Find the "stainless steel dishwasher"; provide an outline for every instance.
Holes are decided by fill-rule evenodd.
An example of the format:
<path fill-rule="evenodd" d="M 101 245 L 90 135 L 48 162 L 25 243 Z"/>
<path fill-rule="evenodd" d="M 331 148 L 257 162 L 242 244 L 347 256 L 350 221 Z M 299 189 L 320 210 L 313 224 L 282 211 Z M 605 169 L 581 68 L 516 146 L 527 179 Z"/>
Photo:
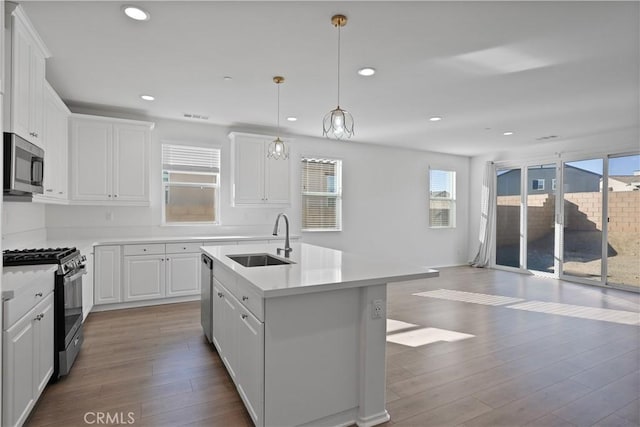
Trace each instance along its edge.
<path fill-rule="evenodd" d="M 202 254 L 201 259 L 202 259 L 201 270 L 201 324 L 205 335 L 210 343 L 212 342 L 212 326 L 213 304 L 212 294 L 213 292 L 213 260 L 204 254 Z"/>

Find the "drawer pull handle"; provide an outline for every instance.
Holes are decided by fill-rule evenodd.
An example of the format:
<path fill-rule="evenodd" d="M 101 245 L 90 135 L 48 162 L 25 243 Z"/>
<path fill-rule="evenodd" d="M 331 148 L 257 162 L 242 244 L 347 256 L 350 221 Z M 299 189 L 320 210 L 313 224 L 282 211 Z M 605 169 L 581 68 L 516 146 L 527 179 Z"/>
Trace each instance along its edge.
<path fill-rule="evenodd" d="M 245 318 L 246 320 L 248 316 L 246 314 L 242 314 L 241 316 L 244 321 Z"/>
<path fill-rule="evenodd" d="M 242 301 L 246 301 L 250 298 L 248 296 L 242 296 Z"/>
<path fill-rule="evenodd" d="M 145 252 L 148 250 L 145 248 L 143 248 L 143 251 Z"/>
<path fill-rule="evenodd" d="M 224 294 L 220 292 L 217 293 L 217 294 L 219 298 L 225 297 L 224 296 Z"/>
<path fill-rule="evenodd" d="M 43 293 L 41 292 L 39 292 L 34 295 L 37 297 L 42 297 L 43 295 Z"/>
<path fill-rule="evenodd" d="M 41 321 L 41 319 L 45 316 L 42 314 L 38 314 L 34 320 Z"/>

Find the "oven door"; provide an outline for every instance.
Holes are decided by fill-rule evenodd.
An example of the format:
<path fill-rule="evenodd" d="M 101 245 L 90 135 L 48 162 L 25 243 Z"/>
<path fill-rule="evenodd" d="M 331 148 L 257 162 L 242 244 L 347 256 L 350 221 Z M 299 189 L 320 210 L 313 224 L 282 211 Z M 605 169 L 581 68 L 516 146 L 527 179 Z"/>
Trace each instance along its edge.
<path fill-rule="evenodd" d="M 63 277 L 64 297 L 64 310 L 65 348 L 69 345 L 79 327 L 81 326 L 83 317 L 82 302 L 82 276 L 87 273 L 86 269 L 83 265 L 82 267 L 74 270 L 68 273 Z"/>

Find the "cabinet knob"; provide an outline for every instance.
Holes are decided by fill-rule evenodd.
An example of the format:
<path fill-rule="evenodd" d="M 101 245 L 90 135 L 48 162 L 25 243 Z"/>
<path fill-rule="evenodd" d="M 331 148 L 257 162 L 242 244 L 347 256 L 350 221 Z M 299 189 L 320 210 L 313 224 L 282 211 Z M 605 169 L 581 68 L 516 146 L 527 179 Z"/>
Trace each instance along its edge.
<path fill-rule="evenodd" d="M 143 248 L 143 251 L 145 252 L 148 250 L 145 248 Z"/>
<path fill-rule="evenodd" d="M 162 262 L 166 260 L 163 258 L 160 259 Z"/>
<path fill-rule="evenodd" d="M 38 314 L 34 319 L 34 320 L 38 321 L 42 321 L 40 320 L 45 316 L 42 314 Z"/>
<path fill-rule="evenodd" d="M 166 258 L 167 261 L 171 260 L 169 259 L 171 258 Z"/>
<path fill-rule="evenodd" d="M 59 191 L 58 194 L 60 194 L 60 195 L 64 193 L 61 191 Z"/>
<path fill-rule="evenodd" d="M 246 319 L 248 316 L 245 314 L 243 314 L 241 315 L 242 319 Z"/>
<path fill-rule="evenodd" d="M 242 296 L 242 301 L 246 301 L 250 298 L 248 296 Z"/>
<path fill-rule="evenodd" d="M 220 292 L 217 293 L 217 294 L 219 298 L 221 298 L 225 295 Z"/>
<path fill-rule="evenodd" d="M 109 194 L 108 197 L 111 198 L 112 196 L 113 195 Z"/>
<path fill-rule="evenodd" d="M 43 293 L 41 292 L 39 292 L 34 295 L 37 297 L 42 297 L 43 295 Z"/>
<path fill-rule="evenodd" d="M 119 196 L 117 194 L 113 196 L 116 198 Z"/>

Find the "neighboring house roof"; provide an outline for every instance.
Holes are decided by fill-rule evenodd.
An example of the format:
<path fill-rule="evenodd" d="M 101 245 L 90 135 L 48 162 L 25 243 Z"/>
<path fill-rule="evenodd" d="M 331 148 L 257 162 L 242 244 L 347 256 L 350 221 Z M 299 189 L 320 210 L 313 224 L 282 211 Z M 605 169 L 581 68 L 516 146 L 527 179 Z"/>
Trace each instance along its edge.
<path fill-rule="evenodd" d="M 633 185 L 640 185 L 640 176 L 630 175 L 613 175 L 608 177 L 610 178 L 608 179 L 614 179 L 623 183 Z"/>
<path fill-rule="evenodd" d="M 565 164 L 565 168 L 571 168 L 583 173 L 590 174 L 596 176 L 600 178 L 602 177 L 602 175 L 588 170 L 569 165 Z M 511 169 L 499 175 L 498 174 L 498 178 L 508 175 L 517 171 L 518 172 L 521 170 L 517 168 L 515 169 Z M 535 170 L 550 170 L 555 169 L 555 165 L 552 166 L 535 168 L 537 169 Z"/>

